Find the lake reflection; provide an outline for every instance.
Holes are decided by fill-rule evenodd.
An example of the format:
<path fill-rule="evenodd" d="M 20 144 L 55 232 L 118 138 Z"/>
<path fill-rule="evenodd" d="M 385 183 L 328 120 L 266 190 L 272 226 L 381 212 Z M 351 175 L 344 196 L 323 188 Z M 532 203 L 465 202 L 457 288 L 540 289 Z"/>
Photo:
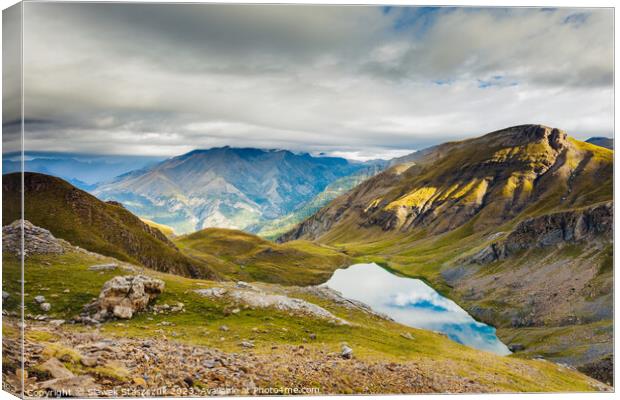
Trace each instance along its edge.
<path fill-rule="evenodd" d="M 454 302 L 440 295 L 436 291 L 419 279 L 414 279 L 397 276 L 375 264 L 355 264 L 345 269 L 337 270 L 325 285 L 342 293 L 344 297 L 363 302 L 376 311 L 388 315 L 396 321 L 412 327 L 436 331 L 447 334 L 452 340 L 471 347 L 496 353 L 502 355 L 510 354 L 508 348 L 496 337 L 495 328 L 474 320 L 469 314 Z"/>

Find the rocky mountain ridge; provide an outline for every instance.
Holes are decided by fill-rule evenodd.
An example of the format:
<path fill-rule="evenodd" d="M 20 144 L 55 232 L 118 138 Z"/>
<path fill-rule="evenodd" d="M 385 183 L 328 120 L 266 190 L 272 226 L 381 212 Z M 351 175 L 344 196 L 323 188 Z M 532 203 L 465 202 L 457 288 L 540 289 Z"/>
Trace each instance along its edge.
<path fill-rule="evenodd" d="M 484 229 L 508 221 L 536 203 L 556 203 L 559 208 L 577 207 L 588 204 L 596 193 L 584 194 L 583 187 L 592 185 L 594 175 L 597 180 L 607 181 L 612 178 L 611 154 L 598 151 L 596 147 L 571 139 L 561 130 L 538 125 L 524 125 L 493 132 L 478 138 L 440 145 L 421 155 L 414 162 L 397 165 L 364 182 L 352 191 L 336 199 L 328 206 L 281 237 L 281 241 L 301 238 L 314 240 L 331 230 L 334 225 L 369 229 L 377 227 L 384 231 L 409 231 L 418 228 L 437 234 L 455 229 L 476 217 L 478 229 Z M 610 190 L 605 186 L 599 186 L 595 191 Z"/>

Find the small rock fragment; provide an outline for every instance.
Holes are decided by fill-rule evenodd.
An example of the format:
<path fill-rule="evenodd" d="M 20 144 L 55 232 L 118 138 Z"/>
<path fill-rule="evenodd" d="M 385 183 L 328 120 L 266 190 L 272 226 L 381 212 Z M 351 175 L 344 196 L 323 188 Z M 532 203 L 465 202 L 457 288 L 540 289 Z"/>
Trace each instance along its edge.
<path fill-rule="evenodd" d="M 526 347 L 522 344 L 519 343 L 509 344 L 508 349 L 512 352 L 516 352 L 523 351 L 525 348 Z"/>
<path fill-rule="evenodd" d="M 346 345 L 343 345 L 342 347 L 341 356 L 342 358 L 347 359 L 351 359 L 353 355 L 353 349 Z"/>
<path fill-rule="evenodd" d="M 57 358 L 51 358 L 39 366 L 40 369 L 49 373 L 53 377 L 58 379 L 63 378 L 69 378 L 74 377 L 74 374 L 65 367 Z"/>
<path fill-rule="evenodd" d="M 91 357 L 85 356 L 80 359 L 81 364 L 87 367 L 95 367 L 98 363 L 98 361 L 96 357 Z"/>
<path fill-rule="evenodd" d="M 132 308 L 127 306 L 118 305 L 114 307 L 113 311 L 113 315 L 121 319 L 130 319 L 133 315 L 133 310 Z"/>

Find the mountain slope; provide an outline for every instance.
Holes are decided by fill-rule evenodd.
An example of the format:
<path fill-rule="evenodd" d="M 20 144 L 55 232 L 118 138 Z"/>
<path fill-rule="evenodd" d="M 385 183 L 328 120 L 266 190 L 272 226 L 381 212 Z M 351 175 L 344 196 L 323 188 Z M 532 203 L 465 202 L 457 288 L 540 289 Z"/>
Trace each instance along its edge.
<path fill-rule="evenodd" d="M 401 274 L 427 279 L 466 309 L 476 318 L 497 327 L 500 338 L 506 343 L 525 348 L 516 354 L 525 357 L 543 356 L 575 366 L 606 382 L 612 382 L 613 350 L 613 246 L 612 241 L 613 211 L 613 151 L 569 138 L 563 131 L 538 125 L 522 125 L 494 132 L 478 138 L 439 145 L 414 160 L 390 168 L 345 194 L 281 237 L 280 241 L 299 239 L 312 240 L 342 249 L 353 258 L 384 263 Z"/>
<path fill-rule="evenodd" d="M 614 148 L 614 142 L 613 138 L 601 137 L 592 137 L 585 141 L 588 143 L 607 148 L 608 149 L 613 150 Z"/>
<path fill-rule="evenodd" d="M 192 388 L 205 395 L 211 394 L 204 389 L 241 393 L 252 388 L 297 387 L 318 388 L 321 394 L 347 394 L 437 392 L 492 392 L 607 391 L 611 389 L 574 370 L 548 362 L 505 357 L 463 346 L 438 333 L 404 326 L 375 314 L 353 302 L 344 301 L 332 292 L 314 287 L 304 288 L 261 283 L 249 285 L 186 278 L 150 270 L 139 272 L 164 281 L 166 289 L 155 300 L 148 312 L 136 314 L 132 319 L 104 321 L 99 329 L 94 330 L 78 324 L 53 324 L 59 320 L 70 320 L 83 311 L 84 305 L 99 295 L 104 284 L 114 277 L 128 274 L 121 268 L 97 272 L 90 270 L 89 265 L 118 262 L 114 259 L 74 250 L 62 254 L 46 255 L 37 254 L 27 258 L 23 270 L 19 260 L 6 252 L 3 256 L 3 289 L 9 296 L 3 299 L 3 376 L 6 390 L 15 390 L 22 383 L 17 379 L 20 367 L 29 372 L 25 390 L 35 390 L 50 377 L 39 366 L 50 359 L 79 375 L 89 375 L 104 390 L 134 392 L 145 389 L 143 377 L 148 377 L 148 384 L 158 388 L 159 395 L 177 395 L 179 388 Z M 314 304 L 350 323 L 343 325 L 309 313 L 274 307 L 243 307 L 224 292 L 254 291 L 255 287 L 262 296 L 276 295 L 291 301 Z M 42 312 L 34 294 L 42 294 L 52 302 L 47 321 L 28 319 L 25 331 L 18 329 L 23 278 L 30 295 L 24 298 L 24 314 L 37 316 Z M 340 354 L 343 341 L 355 351 L 352 359 L 344 359 Z M 199 293 L 212 290 L 222 296 L 204 296 Z M 25 356 L 19 351 L 22 340 L 25 344 Z M 94 365 L 86 358 L 100 360 Z M 242 348 L 239 343 L 252 343 Z"/>
<path fill-rule="evenodd" d="M 361 163 L 353 163 L 341 158 L 325 157 L 313 157 L 308 154 L 295 154 L 289 151 L 223 147 L 206 150 L 197 150 L 165 161 L 151 168 L 132 172 L 121 176 L 109 183 L 99 186 L 94 192 L 98 197 L 121 202 L 137 215 L 173 227 L 179 234 L 209 227 L 223 227 L 241 229 L 280 217 L 294 211 L 322 191 L 332 182 L 357 171 L 365 166 Z"/>
<path fill-rule="evenodd" d="M 58 178 L 36 173 L 24 173 L 24 217 L 34 224 L 48 229 L 56 236 L 91 251 L 114 257 L 126 261 L 144 265 L 152 269 L 189 276 L 215 277 L 213 271 L 205 264 L 190 259 L 181 253 L 171 241 L 157 229 L 148 226 L 118 203 L 105 203 Z M 21 218 L 19 203 L 21 173 L 3 174 L 3 226 Z"/>
<path fill-rule="evenodd" d="M 527 215 L 582 206 L 611 199 L 612 152 L 590 144 L 569 138 L 561 130 L 535 125 L 523 125 L 491 133 L 479 138 L 458 142 L 451 142 L 438 146 L 413 163 L 400 164 L 368 180 L 349 193 L 337 199 L 328 206 L 284 236 L 282 240 L 294 238 L 317 239 L 328 233 L 327 240 L 337 237 L 357 236 L 365 230 L 399 231 L 406 232 L 423 227 L 427 233 L 436 234 L 452 230 L 475 218 L 474 229 L 481 230 L 501 224 L 521 214 Z"/>

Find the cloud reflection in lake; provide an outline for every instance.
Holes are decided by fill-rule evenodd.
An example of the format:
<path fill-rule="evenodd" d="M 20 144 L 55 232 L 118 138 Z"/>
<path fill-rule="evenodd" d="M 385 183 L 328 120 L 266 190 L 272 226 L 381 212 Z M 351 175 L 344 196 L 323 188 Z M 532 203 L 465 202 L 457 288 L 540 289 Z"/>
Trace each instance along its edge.
<path fill-rule="evenodd" d="M 353 265 L 345 269 L 337 270 L 325 285 L 342 293 L 344 297 L 363 302 L 368 305 L 374 310 L 389 316 L 398 322 L 412 327 L 442 332 L 455 341 L 471 347 L 496 353 L 502 355 L 511 354 L 507 347 L 498 339 L 494 328 L 483 323 L 477 321 L 453 301 L 442 296 L 421 280 L 402 277 L 392 274 L 375 263 Z"/>

